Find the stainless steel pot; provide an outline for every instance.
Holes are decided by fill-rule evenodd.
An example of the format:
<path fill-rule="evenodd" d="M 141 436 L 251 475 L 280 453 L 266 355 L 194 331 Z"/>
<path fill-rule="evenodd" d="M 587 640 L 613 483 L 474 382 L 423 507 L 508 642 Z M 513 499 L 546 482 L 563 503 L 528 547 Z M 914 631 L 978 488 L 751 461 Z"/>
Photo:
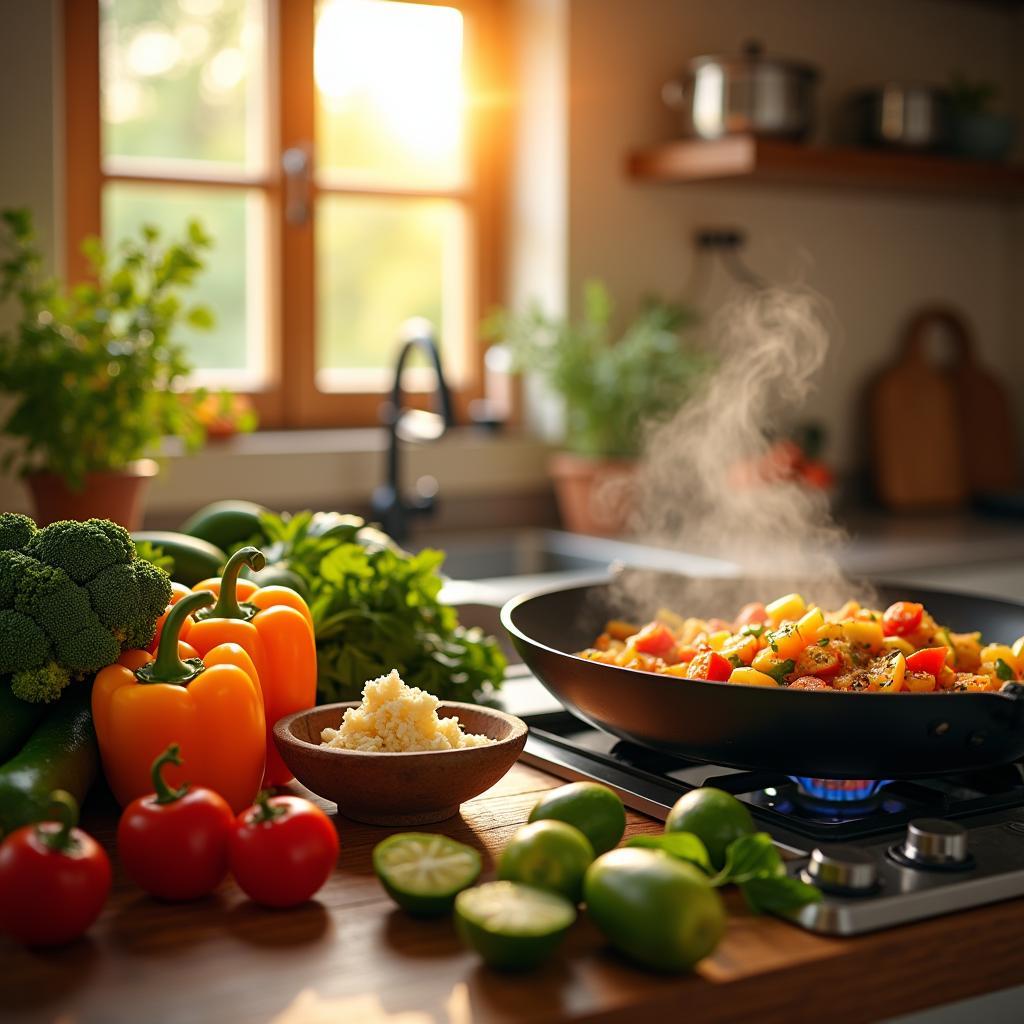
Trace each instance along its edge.
<path fill-rule="evenodd" d="M 741 56 L 699 56 L 692 59 L 684 76 L 666 83 L 662 92 L 664 103 L 682 115 L 684 135 L 714 140 L 725 135 L 748 133 L 797 141 L 806 138 L 813 126 L 817 70 L 807 63 L 764 56 L 758 43 L 749 43 Z"/>
<path fill-rule="evenodd" d="M 892 82 L 862 92 L 853 97 L 857 140 L 863 144 L 907 149 L 928 150 L 942 147 L 949 139 L 950 107 L 948 95 L 941 89 L 925 85 Z"/>

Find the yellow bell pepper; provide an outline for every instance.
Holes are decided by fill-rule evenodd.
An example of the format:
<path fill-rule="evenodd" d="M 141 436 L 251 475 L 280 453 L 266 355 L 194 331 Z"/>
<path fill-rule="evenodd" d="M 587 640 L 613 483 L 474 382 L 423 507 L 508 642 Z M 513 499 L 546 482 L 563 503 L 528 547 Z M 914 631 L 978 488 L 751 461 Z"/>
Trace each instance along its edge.
<path fill-rule="evenodd" d="M 216 646 L 230 641 L 245 648 L 255 665 L 264 705 L 266 721 L 266 771 L 264 786 L 282 786 L 293 778 L 277 750 L 272 733 L 275 723 L 287 714 L 312 707 L 316 701 L 317 668 L 315 640 L 311 612 L 302 597 L 290 588 L 275 585 L 259 588 L 251 582 L 237 578 L 244 564 L 257 570 L 265 565 L 265 557 L 256 547 L 245 547 L 235 552 L 227 562 L 222 577 L 201 582 L 194 588 L 198 592 L 210 591 L 217 595 L 216 605 L 195 614 L 188 641 L 202 655 Z"/>
<path fill-rule="evenodd" d="M 210 648 L 203 658 L 180 658 L 178 635 L 189 614 L 216 603 L 213 594 L 203 591 L 180 598 L 165 619 L 156 658 L 143 651 L 126 651 L 122 660 L 97 674 L 92 691 L 92 713 L 104 770 L 115 797 L 123 805 L 152 791 L 151 770 L 153 761 L 173 742 L 179 745 L 189 782 L 218 791 L 236 813 L 249 806 L 259 791 L 265 768 L 266 728 L 263 703 L 251 658 L 239 644 L 226 643 Z M 167 782 L 174 787 L 186 781 L 180 768 L 168 767 Z"/>

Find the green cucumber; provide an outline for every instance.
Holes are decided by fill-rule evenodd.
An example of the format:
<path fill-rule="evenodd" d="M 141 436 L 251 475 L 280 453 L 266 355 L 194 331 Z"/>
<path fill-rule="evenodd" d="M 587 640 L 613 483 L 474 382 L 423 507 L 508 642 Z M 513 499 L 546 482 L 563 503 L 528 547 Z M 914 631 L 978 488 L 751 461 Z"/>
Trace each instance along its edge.
<path fill-rule="evenodd" d="M 46 704 L 27 702 L 13 695 L 8 677 L 0 680 L 0 763 L 15 754 L 21 747 L 49 709 Z"/>
<path fill-rule="evenodd" d="M 227 551 L 240 543 L 263 539 L 260 516 L 270 511 L 263 506 L 252 502 L 240 500 L 224 500 L 215 502 L 200 509 L 187 519 L 179 529 L 182 533 L 208 542 Z"/>
<path fill-rule="evenodd" d="M 56 789 L 67 790 L 81 805 L 97 774 L 99 755 L 90 707 L 90 686 L 76 683 L 47 714 L 16 755 L 0 768 L 0 835 L 5 835 L 17 828 L 46 818 L 51 806 L 50 795 Z"/>
<path fill-rule="evenodd" d="M 172 532 L 143 531 L 132 534 L 133 541 L 148 542 L 162 549 L 164 553 L 174 560 L 174 569 L 171 575 L 174 580 L 190 587 L 201 581 L 218 575 L 227 558 L 226 553 L 220 548 L 204 540 L 184 534 Z"/>

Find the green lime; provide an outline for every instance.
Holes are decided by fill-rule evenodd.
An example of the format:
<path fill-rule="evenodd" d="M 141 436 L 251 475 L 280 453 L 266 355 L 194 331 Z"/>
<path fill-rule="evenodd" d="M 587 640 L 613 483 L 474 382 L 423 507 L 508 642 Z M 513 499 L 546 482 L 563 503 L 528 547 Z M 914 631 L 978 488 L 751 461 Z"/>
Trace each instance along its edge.
<path fill-rule="evenodd" d="M 681 797 L 671 809 L 665 823 L 665 832 L 691 832 L 702 840 L 707 849 L 713 866 L 718 870 L 724 866 L 728 847 L 735 839 L 755 832 L 755 827 L 748 809 L 732 795 L 714 787 L 706 787 L 693 790 Z"/>
<path fill-rule="evenodd" d="M 425 916 L 441 915 L 450 911 L 458 893 L 475 882 L 481 871 L 482 863 L 480 854 L 474 849 L 441 835 L 421 833 L 401 833 L 385 839 L 374 848 L 372 857 L 374 870 L 389 894 L 400 907 L 413 914 Z"/>
<path fill-rule="evenodd" d="M 512 970 L 527 969 L 536 966 L 552 953 L 576 918 L 576 910 L 566 899 L 553 893 L 508 881 L 495 881 L 460 892 L 455 901 L 455 919 L 457 931 L 466 945 L 480 954 L 486 963 L 495 967 Z"/>
<path fill-rule="evenodd" d="M 593 782 L 576 782 L 556 789 L 546 794 L 535 806 L 529 817 L 530 822 L 545 819 L 561 820 L 577 828 L 589 839 L 596 854 L 601 854 L 615 847 L 623 836 L 626 823 L 625 809 L 619 797 L 609 787 Z"/>
<path fill-rule="evenodd" d="M 659 851 L 637 848 L 624 848 L 609 852 L 596 860 L 586 874 L 584 891 L 588 913 L 615 948 L 641 965 L 664 971 L 686 971 L 714 950 L 724 933 L 726 917 L 721 898 L 698 869 Z"/>
<path fill-rule="evenodd" d="M 577 904 L 581 899 L 584 873 L 595 858 L 593 848 L 584 834 L 572 826 L 560 821 L 539 821 L 520 828 L 505 849 L 500 860 L 498 875 L 500 879 L 519 882 L 556 893 Z"/>

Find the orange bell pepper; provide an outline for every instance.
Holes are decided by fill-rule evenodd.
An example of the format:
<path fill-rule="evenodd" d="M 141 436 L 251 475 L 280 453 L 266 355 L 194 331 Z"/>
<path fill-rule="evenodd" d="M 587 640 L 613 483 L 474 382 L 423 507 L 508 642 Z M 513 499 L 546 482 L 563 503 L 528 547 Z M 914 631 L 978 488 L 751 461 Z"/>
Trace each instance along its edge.
<path fill-rule="evenodd" d="M 237 814 L 249 805 L 259 791 L 265 767 L 266 727 L 262 698 L 251 657 L 237 644 L 227 643 L 209 648 L 203 657 L 181 658 L 192 649 L 178 640 L 181 626 L 192 612 L 214 604 L 215 598 L 208 592 L 196 592 L 180 599 L 166 617 L 156 658 L 141 650 L 126 651 L 120 661 L 98 672 L 92 690 L 92 714 L 105 773 L 115 797 L 123 805 L 153 790 L 150 772 L 153 760 L 171 743 L 178 743 L 188 770 L 189 781 L 219 792 Z M 185 781 L 180 768 L 168 768 L 169 784 L 180 785 Z"/>
<path fill-rule="evenodd" d="M 301 596 L 289 588 L 275 585 L 259 588 L 250 581 L 237 578 L 244 564 L 257 571 L 265 565 L 265 557 L 256 547 L 244 547 L 229 558 L 221 578 L 207 580 L 197 584 L 195 591 L 211 591 L 217 595 L 217 604 L 196 613 L 187 640 L 202 656 L 214 646 L 229 642 L 238 644 L 248 652 L 256 668 L 263 697 L 266 720 L 266 771 L 263 786 L 282 786 L 294 778 L 277 751 L 272 734 L 275 723 L 287 714 L 312 707 L 316 700 L 317 669 L 315 640 L 311 612 Z"/>

